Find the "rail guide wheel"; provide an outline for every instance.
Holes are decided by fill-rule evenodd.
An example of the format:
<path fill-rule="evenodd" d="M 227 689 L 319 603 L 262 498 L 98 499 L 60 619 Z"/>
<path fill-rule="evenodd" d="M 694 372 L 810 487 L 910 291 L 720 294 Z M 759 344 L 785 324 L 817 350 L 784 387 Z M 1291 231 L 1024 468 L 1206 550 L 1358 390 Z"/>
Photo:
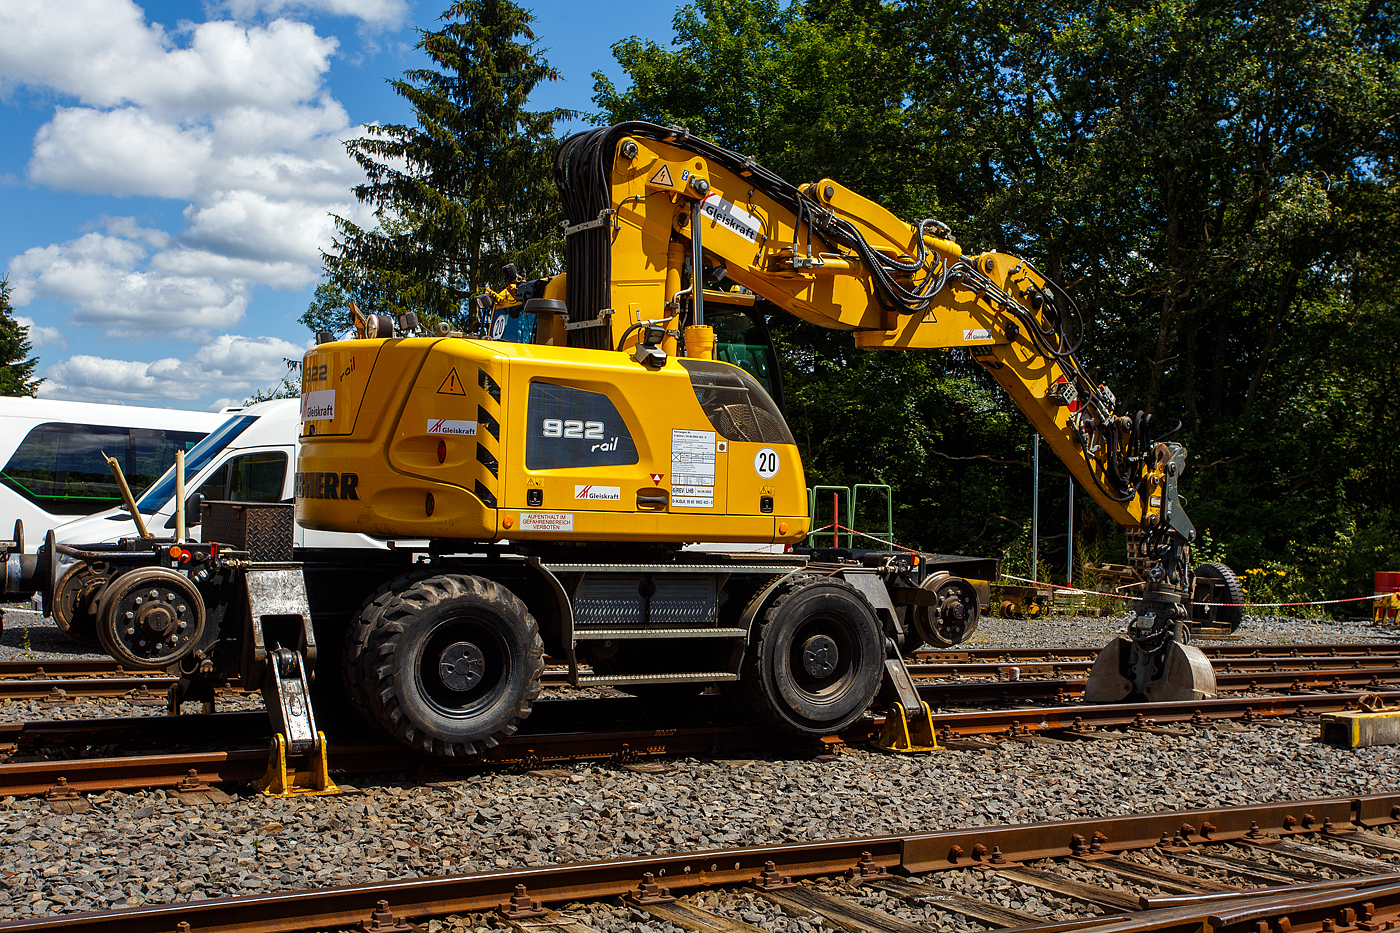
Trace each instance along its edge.
<path fill-rule="evenodd" d="M 181 660 L 193 651 L 203 632 L 205 621 L 205 605 L 196 587 L 183 574 L 161 567 L 145 567 L 116 577 L 103 590 L 98 609 L 97 636 L 105 650 L 124 665 L 136 669 L 161 669 Z"/>
<path fill-rule="evenodd" d="M 836 734 L 862 715 L 874 699 L 882 683 L 884 668 L 883 639 L 878 621 L 865 598 L 846 582 L 826 577 L 807 577 L 784 587 L 763 612 L 739 682 L 734 687 L 740 701 L 761 718 L 783 730 L 808 735 Z"/>
<path fill-rule="evenodd" d="M 100 644 L 97 631 L 98 627 L 100 601 L 103 590 L 113 577 L 116 570 L 109 565 L 82 561 L 65 570 L 57 583 L 53 608 L 53 618 L 59 630 L 76 642 L 87 645 Z"/>
<path fill-rule="evenodd" d="M 442 573 L 409 582 L 363 620 L 370 626 L 358 651 L 359 674 L 346 683 L 356 694 L 353 705 L 368 712 L 379 726 L 400 742 L 429 754 L 449 758 L 472 755 L 491 748 L 516 731 L 539 695 L 544 667 L 543 646 L 536 621 L 518 598 L 504 587 L 485 578 L 459 573 Z"/>
<path fill-rule="evenodd" d="M 977 629 L 980 619 L 980 609 L 978 595 L 974 587 L 965 580 L 940 572 L 923 581 L 922 588 L 936 593 L 937 603 L 931 606 L 916 606 L 913 613 L 914 631 L 922 643 L 934 647 L 951 647 L 967 640 Z"/>

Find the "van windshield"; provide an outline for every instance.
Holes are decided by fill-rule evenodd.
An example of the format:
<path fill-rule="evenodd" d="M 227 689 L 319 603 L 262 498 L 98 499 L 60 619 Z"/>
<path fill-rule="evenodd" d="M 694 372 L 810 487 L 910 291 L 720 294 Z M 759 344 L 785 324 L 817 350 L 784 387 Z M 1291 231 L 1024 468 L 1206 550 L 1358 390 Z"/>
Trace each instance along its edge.
<path fill-rule="evenodd" d="M 231 442 L 256 421 L 258 416 L 240 415 L 231 418 L 223 423 L 190 451 L 185 458 L 185 472 L 187 482 L 192 480 L 214 457 L 225 449 Z M 144 514 L 155 513 L 174 496 L 176 481 L 175 470 L 173 465 L 160 479 L 145 492 L 137 502 L 137 510 Z"/>

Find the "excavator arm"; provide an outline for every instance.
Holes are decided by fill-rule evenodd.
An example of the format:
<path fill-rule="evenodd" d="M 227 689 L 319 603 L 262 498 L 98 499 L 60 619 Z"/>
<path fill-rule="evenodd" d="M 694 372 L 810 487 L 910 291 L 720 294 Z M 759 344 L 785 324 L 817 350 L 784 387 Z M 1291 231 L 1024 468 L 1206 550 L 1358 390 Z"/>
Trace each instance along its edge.
<path fill-rule="evenodd" d="M 548 341 L 624 349 L 644 340 L 649 309 L 666 307 L 665 329 L 679 336 L 682 315 L 703 326 L 704 302 L 731 304 L 744 296 L 706 286 L 695 301 L 688 266 L 700 246 L 704 281 L 713 285 L 731 282 L 806 321 L 830 329 L 853 331 L 856 344 L 865 349 L 903 350 L 964 348 L 988 370 L 1081 484 L 1113 520 L 1127 528 L 1173 527 L 1188 542 L 1195 534 L 1183 510 L 1153 492 L 1165 482 L 1170 457 L 1150 441 L 1146 416 L 1118 414 L 1112 391 L 1092 380 L 1065 333 L 1065 320 L 1074 312 L 1068 297 L 1025 260 L 997 252 L 966 257 L 945 226 L 931 219 L 912 225 L 830 179 L 797 188 L 743 157 L 674 129 L 636 122 L 578 135 L 565 142 L 558 164 L 570 217 L 588 218 L 566 224 L 568 324 L 553 318 Z"/>
<path fill-rule="evenodd" d="M 632 352 L 639 358 L 708 355 L 713 344 L 704 306 L 752 302 L 751 293 L 811 324 L 852 332 L 857 346 L 874 350 L 966 349 L 997 381 L 1088 493 L 1118 523 L 1129 530 L 1131 558 L 1145 578 L 1126 639 L 1116 640 L 1101 656 L 1089 692 L 1103 701 L 1140 693 L 1156 699 L 1199 697 L 1214 692 L 1214 678 L 1203 655 L 1182 645 L 1190 579 L 1189 545 L 1196 535 L 1176 492 L 1187 453 L 1180 445 L 1152 441 L 1148 416 L 1119 413 L 1113 393 L 1093 380 L 1068 336 L 1066 323 L 1076 312 L 1068 294 L 1022 258 L 993 252 L 967 256 L 943 223 L 930 219 L 911 224 L 831 179 L 796 187 L 752 160 L 677 128 L 634 122 L 578 134 L 562 143 L 555 174 L 565 206 L 566 274 L 540 284 L 527 308 L 537 314 L 536 342 Z"/>

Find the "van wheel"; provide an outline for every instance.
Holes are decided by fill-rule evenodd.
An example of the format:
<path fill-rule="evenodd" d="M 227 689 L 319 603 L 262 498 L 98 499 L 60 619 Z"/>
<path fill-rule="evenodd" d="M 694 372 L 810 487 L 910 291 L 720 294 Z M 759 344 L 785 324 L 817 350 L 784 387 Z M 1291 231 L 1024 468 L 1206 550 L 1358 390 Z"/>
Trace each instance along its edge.
<path fill-rule="evenodd" d="M 518 598 L 494 581 L 463 574 L 439 574 L 415 581 L 392 596 L 374 618 L 359 659 L 359 683 L 355 689 L 372 718 L 395 739 L 411 747 L 439 757 L 462 757 L 488 750 L 516 731 L 538 697 L 544 667 L 542 642 L 535 619 Z"/>
<path fill-rule="evenodd" d="M 783 588 L 763 613 L 737 689 L 739 699 L 763 719 L 784 730 L 810 736 L 837 733 L 862 715 L 875 698 L 884 673 L 881 631 L 873 610 L 862 596 L 845 582 L 832 578 L 807 577 Z"/>

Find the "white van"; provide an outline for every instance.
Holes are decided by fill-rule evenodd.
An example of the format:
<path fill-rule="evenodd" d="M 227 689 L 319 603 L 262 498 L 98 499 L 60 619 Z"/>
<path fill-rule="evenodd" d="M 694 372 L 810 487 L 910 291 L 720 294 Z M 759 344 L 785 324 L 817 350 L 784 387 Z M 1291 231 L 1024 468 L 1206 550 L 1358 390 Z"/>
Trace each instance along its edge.
<path fill-rule="evenodd" d="M 300 429 L 300 399 L 266 401 L 235 412 L 186 454 L 186 495 L 201 494 L 205 501 L 291 502 Z M 56 529 L 56 541 L 67 544 L 112 543 L 123 537 L 133 537 L 138 533 L 128 511 L 122 506 L 67 523 Z M 173 467 L 137 496 L 137 507 L 149 532 L 157 536 L 174 535 L 176 474 Z M 387 543 L 364 535 L 310 530 L 294 525 L 294 547 L 331 548 L 387 547 Z M 186 521 L 195 530 L 200 518 L 198 510 L 189 510 Z M 196 529 L 189 537 L 198 538 Z"/>
<path fill-rule="evenodd" d="M 177 450 L 190 450 L 228 418 L 228 414 L 143 407 L 8 397 L 0 399 L 0 482 L 0 536 L 7 536 L 17 518 L 24 522 L 26 552 L 33 553 L 49 529 L 121 503 L 121 496 L 102 454 L 113 456 L 121 465 L 129 486 L 137 496 L 173 465 Z"/>

